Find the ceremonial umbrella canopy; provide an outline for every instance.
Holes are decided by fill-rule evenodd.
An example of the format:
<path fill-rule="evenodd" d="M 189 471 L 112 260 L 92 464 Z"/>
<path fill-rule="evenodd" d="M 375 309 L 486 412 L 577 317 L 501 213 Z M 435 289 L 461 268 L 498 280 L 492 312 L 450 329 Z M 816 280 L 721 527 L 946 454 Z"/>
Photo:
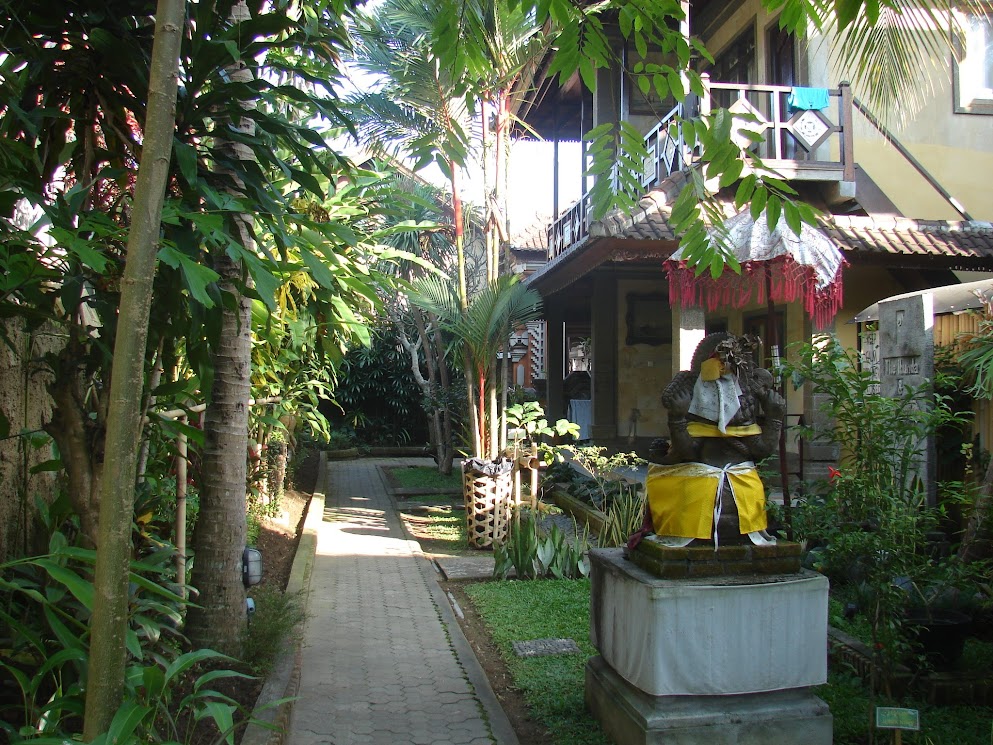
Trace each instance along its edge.
<path fill-rule="evenodd" d="M 742 268 L 739 274 L 727 268 L 716 280 L 708 270 L 699 275 L 682 257 L 682 248 L 663 263 L 669 275 L 670 303 L 686 306 L 704 306 L 711 312 L 722 306 L 740 308 L 752 302 L 785 303 L 800 301 L 817 328 L 825 328 L 842 306 L 842 269 L 845 264 L 840 248 L 821 231 L 803 222 L 798 236 L 781 218 L 773 230 L 769 230 L 765 214 L 755 221 L 747 210 L 728 219 L 725 224 L 727 244 Z"/>

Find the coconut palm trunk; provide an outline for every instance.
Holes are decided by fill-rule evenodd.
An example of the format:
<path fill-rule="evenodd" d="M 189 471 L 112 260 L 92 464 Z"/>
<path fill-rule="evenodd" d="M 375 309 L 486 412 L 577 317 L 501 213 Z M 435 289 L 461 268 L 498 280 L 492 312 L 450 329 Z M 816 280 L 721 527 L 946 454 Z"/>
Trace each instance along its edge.
<path fill-rule="evenodd" d="M 242 555 L 246 540 L 246 504 L 249 407 L 251 388 L 251 301 L 238 290 L 245 279 L 244 266 L 221 249 L 213 255 L 214 268 L 220 276 L 220 285 L 228 300 L 222 304 L 219 336 L 211 354 L 214 378 L 204 422 L 205 440 L 199 514 L 192 544 L 195 557 L 191 583 L 198 591 L 197 605 L 188 613 L 186 632 L 193 644 L 236 656 L 240 654 L 243 633 L 246 626 L 245 592 L 242 582 Z M 250 215 L 234 215 L 234 234 L 245 251 L 254 251 Z M 226 75 L 233 82 L 251 82 L 254 76 L 244 61 L 226 68 Z M 230 141 L 224 145 L 233 159 L 249 161 L 253 159 L 252 150 L 245 145 Z M 250 18 L 249 6 L 242 0 L 231 9 L 231 20 L 235 24 Z M 254 134 L 254 120 L 246 117 L 231 125 L 248 135 Z M 240 197 L 242 184 L 234 174 L 229 174 L 234 182 L 230 190 L 233 196 Z M 253 102 L 242 102 L 243 109 L 252 108 Z"/>

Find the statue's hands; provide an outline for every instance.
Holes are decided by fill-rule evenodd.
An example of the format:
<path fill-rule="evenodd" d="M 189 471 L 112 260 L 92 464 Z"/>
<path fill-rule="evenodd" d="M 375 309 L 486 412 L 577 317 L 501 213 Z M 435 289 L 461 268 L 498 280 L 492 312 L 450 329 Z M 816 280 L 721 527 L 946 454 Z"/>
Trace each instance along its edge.
<path fill-rule="evenodd" d="M 661 402 L 668 412 L 670 418 L 686 418 L 692 401 L 693 391 L 696 376 L 690 372 L 684 371 L 676 374 L 670 383 L 664 390 L 661 397 Z"/>
<path fill-rule="evenodd" d="M 786 402 L 785 398 L 773 389 L 769 388 L 758 396 L 767 420 L 777 420 L 781 422 L 784 420 L 786 412 Z"/>

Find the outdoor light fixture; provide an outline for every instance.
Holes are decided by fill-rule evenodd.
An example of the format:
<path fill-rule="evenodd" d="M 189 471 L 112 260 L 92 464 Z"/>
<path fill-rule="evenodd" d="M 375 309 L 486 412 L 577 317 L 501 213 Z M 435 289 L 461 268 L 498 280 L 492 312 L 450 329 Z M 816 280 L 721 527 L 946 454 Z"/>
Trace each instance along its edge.
<path fill-rule="evenodd" d="M 262 578 L 263 566 L 261 553 L 258 549 L 247 547 L 244 550 L 242 560 L 243 582 L 246 587 L 249 587 L 258 584 Z"/>

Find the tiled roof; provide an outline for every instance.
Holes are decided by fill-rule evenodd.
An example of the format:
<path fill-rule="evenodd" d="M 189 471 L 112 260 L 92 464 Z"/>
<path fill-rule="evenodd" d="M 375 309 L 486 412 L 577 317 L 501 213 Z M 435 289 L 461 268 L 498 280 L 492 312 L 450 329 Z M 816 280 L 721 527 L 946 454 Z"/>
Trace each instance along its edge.
<path fill-rule="evenodd" d="M 891 262 L 905 256 L 902 264 L 911 267 L 940 264 L 943 268 L 993 271 L 993 223 L 977 221 L 939 221 L 917 220 L 887 215 L 864 216 L 828 215 L 819 228 L 844 251 L 848 260 L 856 263 Z M 671 176 L 639 200 L 637 206 L 628 213 L 616 210 L 590 226 L 588 235 L 547 263 L 533 280 L 556 292 L 605 261 L 642 261 L 665 258 L 675 250 L 677 238 L 669 223 L 672 206 L 686 181 L 685 173 L 678 173 Z M 733 203 L 727 202 L 728 216 L 733 215 Z"/>
<path fill-rule="evenodd" d="M 675 241 L 676 237 L 669 223 L 672 205 L 678 196 L 687 179 L 686 172 L 677 172 L 666 179 L 655 189 L 644 195 L 630 213 L 617 210 L 613 211 L 600 220 L 592 224 L 589 231 L 591 237 L 609 237 L 627 239 L 659 240 Z"/>
<path fill-rule="evenodd" d="M 953 262 L 958 259 L 972 263 L 989 261 L 989 268 L 993 270 L 993 223 L 978 221 L 957 221 L 917 220 L 894 216 L 860 216 L 832 215 L 822 222 L 821 229 L 843 250 L 860 258 L 891 256 L 923 256 L 942 257 Z M 664 182 L 659 189 L 649 192 L 630 213 L 615 211 L 590 226 L 590 237 L 608 237 L 618 239 L 670 241 L 677 239 L 668 221 L 672 205 L 685 181 L 674 176 Z"/>
<path fill-rule="evenodd" d="M 536 214 L 534 220 L 522 229 L 514 231 L 510 238 L 510 244 L 513 249 L 536 250 L 546 252 L 548 247 L 547 227 L 552 221 L 550 217 Z"/>
<path fill-rule="evenodd" d="M 977 221 L 930 221 L 891 216 L 834 216 L 822 228 L 842 249 L 857 255 L 866 257 L 891 255 L 944 257 L 950 259 L 967 259 L 971 261 L 987 261 L 993 269 L 993 223 Z"/>

